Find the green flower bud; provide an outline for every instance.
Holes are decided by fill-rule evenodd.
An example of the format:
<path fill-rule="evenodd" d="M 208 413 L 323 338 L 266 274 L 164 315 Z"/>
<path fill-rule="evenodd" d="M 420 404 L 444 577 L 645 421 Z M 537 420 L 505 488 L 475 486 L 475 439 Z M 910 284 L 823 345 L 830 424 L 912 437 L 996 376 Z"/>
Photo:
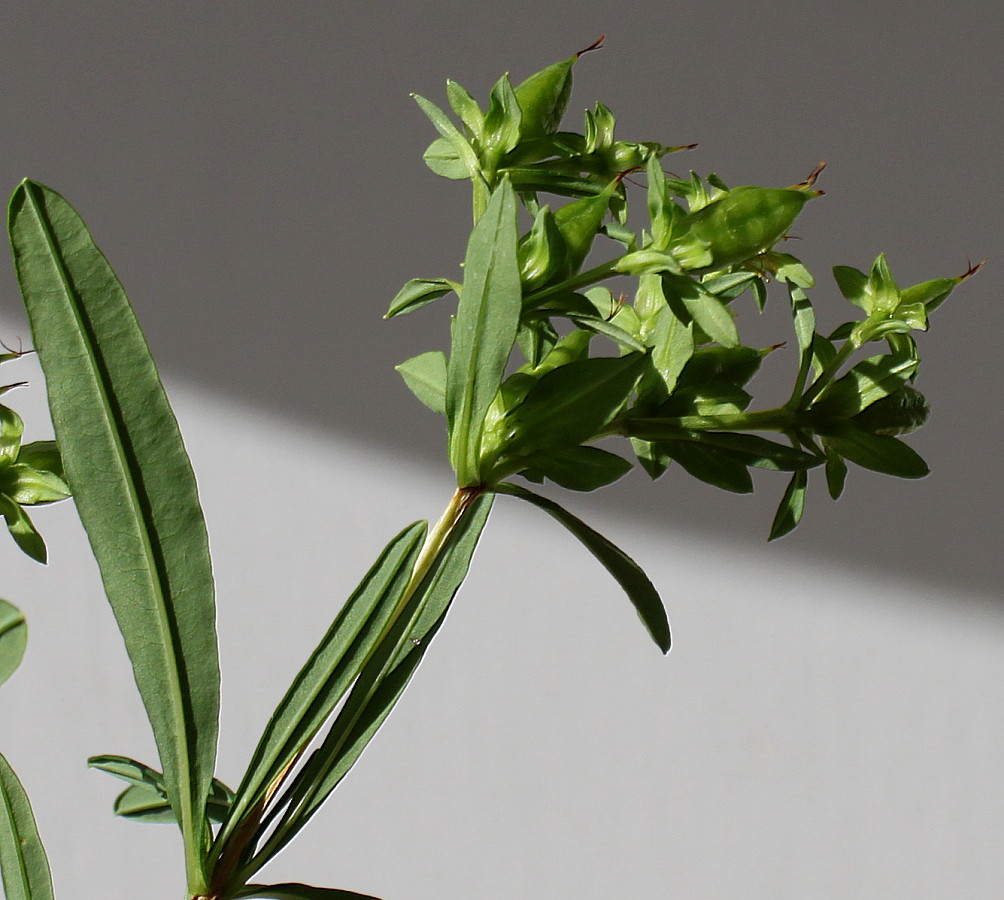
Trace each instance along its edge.
<path fill-rule="evenodd" d="M 551 65 L 529 77 L 515 88 L 514 92 L 522 114 L 520 129 L 521 140 L 529 140 L 542 137 L 556 131 L 567 105 L 572 85 L 572 68 L 577 59 L 585 53 L 600 47 L 605 36 L 601 36 L 596 42 L 567 59 Z"/>
<path fill-rule="evenodd" d="M 689 214 L 685 223 L 690 233 L 710 248 L 712 259 L 706 270 L 715 270 L 746 261 L 769 249 L 785 235 L 809 198 L 820 193 L 796 188 L 776 189 L 751 186 L 733 188 L 725 195 L 693 213 Z"/>
<path fill-rule="evenodd" d="M 564 240 L 556 224 L 554 215 L 546 205 L 537 212 L 531 231 L 521 241 L 518 248 L 518 256 L 521 280 L 524 292 L 531 292 L 542 287 L 554 278 L 562 278 L 566 269 L 566 254 Z"/>

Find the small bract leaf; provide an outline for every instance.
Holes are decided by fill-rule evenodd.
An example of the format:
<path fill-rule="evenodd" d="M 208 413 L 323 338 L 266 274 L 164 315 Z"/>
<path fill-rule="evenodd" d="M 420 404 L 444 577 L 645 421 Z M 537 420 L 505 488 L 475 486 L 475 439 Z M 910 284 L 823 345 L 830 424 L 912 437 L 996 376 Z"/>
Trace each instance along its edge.
<path fill-rule="evenodd" d="M 467 164 L 460 156 L 455 146 L 454 142 L 444 137 L 439 137 L 430 143 L 423 155 L 423 159 L 427 166 L 436 174 L 452 180 L 463 180 L 471 177 Z"/>
<path fill-rule="evenodd" d="M 445 355 L 440 351 L 428 351 L 404 362 L 395 367 L 413 394 L 426 406 L 434 412 L 445 416 L 445 394 L 447 363 Z"/>
<path fill-rule="evenodd" d="M 459 285 L 447 279 L 442 278 L 428 279 L 416 278 L 408 281 L 400 290 L 391 302 L 383 318 L 389 318 L 411 312 L 424 306 L 452 291 L 459 291 Z"/>

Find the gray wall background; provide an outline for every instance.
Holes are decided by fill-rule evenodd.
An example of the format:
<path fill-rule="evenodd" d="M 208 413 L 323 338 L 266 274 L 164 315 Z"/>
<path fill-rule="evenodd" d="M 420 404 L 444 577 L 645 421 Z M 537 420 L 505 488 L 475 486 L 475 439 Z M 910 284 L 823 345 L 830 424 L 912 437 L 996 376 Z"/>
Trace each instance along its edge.
<path fill-rule="evenodd" d="M 764 477 L 754 498 L 731 497 L 671 475 L 653 487 L 643 476 L 568 504 L 635 552 L 667 594 L 678 647 L 667 661 L 651 651 L 619 596 L 569 540 L 529 511 L 500 505 L 463 599 L 396 716 L 330 806 L 270 877 L 350 887 L 396 900 L 442 897 L 990 897 L 1000 882 L 1001 603 L 1001 487 L 995 464 L 1002 426 L 995 379 L 1002 311 L 994 286 L 1000 255 L 1001 20 L 991 4 L 728 4 L 717 0 L 691 8 L 663 4 L 257 3 L 41 3 L 0 9 L 0 175 L 9 188 L 26 175 L 60 189 L 82 212 L 125 283 L 175 395 L 205 497 L 219 579 L 225 689 L 221 777 L 234 782 L 275 699 L 370 559 L 407 520 L 435 516 L 450 492 L 439 427 L 400 385 L 392 364 L 445 342 L 442 309 L 385 324 L 379 315 L 407 277 L 454 273 L 468 225 L 467 190 L 429 174 L 419 156 L 433 134 L 408 92 L 440 101 L 447 76 L 483 96 L 502 70 L 518 79 L 607 33 L 607 48 L 577 65 L 572 114 L 599 99 L 613 107 L 621 136 L 702 145 L 668 166 L 718 172 L 731 183 L 791 184 L 825 157 L 824 196 L 800 218 L 798 252 L 817 274 L 820 317 L 837 325 L 843 302 L 827 284 L 830 264 L 865 266 L 883 249 L 902 284 L 965 270 L 967 258 L 991 261 L 935 318 L 919 383 L 935 409 L 930 425 L 911 439 L 935 473 L 917 484 L 853 473 L 838 505 L 817 493 L 797 534 L 768 548 L 763 541 L 781 482 Z M 6 751 L 32 791 L 62 894 L 177 896 L 181 886 L 171 833 L 110 820 L 112 786 L 80 769 L 84 755 L 102 751 L 152 757 L 120 649 L 70 508 L 38 515 L 54 556 L 48 572 L 6 553 L 4 594 L 27 611 L 34 639 L 25 669 L 1 694 Z M 26 337 L 7 260 L 2 261 L 4 335 Z M 764 345 L 789 336 L 781 303 L 765 321 L 742 321 Z M 37 437 L 45 434 L 38 388 L 13 396 Z M 302 483 L 276 476 L 293 465 Z"/>

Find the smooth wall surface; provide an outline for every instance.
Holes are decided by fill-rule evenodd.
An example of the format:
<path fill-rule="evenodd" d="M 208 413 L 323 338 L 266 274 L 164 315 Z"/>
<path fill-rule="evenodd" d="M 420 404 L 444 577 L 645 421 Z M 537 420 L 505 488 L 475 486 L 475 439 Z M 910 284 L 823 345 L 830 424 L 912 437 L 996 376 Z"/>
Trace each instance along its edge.
<path fill-rule="evenodd" d="M 838 505 L 815 492 L 800 531 L 775 546 L 763 543 L 781 483 L 765 472 L 754 498 L 727 496 L 675 476 L 653 486 L 637 474 L 598 497 L 568 497 L 569 506 L 636 555 L 666 595 L 677 647 L 662 659 L 603 570 L 539 512 L 500 499 L 461 599 L 401 706 L 331 804 L 267 877 L 346 887 L 394 900 L 454 898 L 929 898 L 994 896 L 1002 879 L 1000 760 L 1004 655 L 999 457 L 1002 422 L 995 383 L 1002 316 L 996 284 L 1000 258 L 1001 23 L 995 5 L 794 4 L 509 4 L 389 3 L 47 3 L 0 10 L 0 175 L 9 188 L 26 175 L 59 189 L 80 209 L 129 290 L 175 399 L 204 494 L 218 580 L 225 688 L 220 777 L 234 783 L 272 707 L 347 593 L 389 537 L 414 518 L 436 516 L 450 493 L 439 425 L 401 387 L 392 365 L 445 342 L 445 310 L 433 308 L 396 323 L 379 321 L 388 300 L 409 276 L 455 275 L 468 219 L 466 187 L 433 177 L 419 157 L 433 134 L 407 93 L 440 101 L 447 76 L 482 96 L 505 69 L 518 79 L 607 33 L 607 48 L 579 63 L 570 115 L 600 99 L 618 114 L 618 136 L 702 145 L 666 165 L 720 173 L 729 183 L 791 184 L 826 157 L 825 196 L 800 219 L 798 252 L 817 273 L 820 318 L 837 325 L 844 311 L 826 272 L 835 263 L 865 266 L 882 249 L 902 284 L 965 270 L 967 258 L 991 261 L 934 319 L 919 383 L 935 409 L 930 425 L 911 439 L 935 473 L 913 484 L 854 471 Z M 183 888 L 171 829 L 116 822 L 108 812 L 116 785 L 82 767 L 87 755 L 108 751 L 154 760 L 126 663 L 71 507 L 36 515 L 54 557 L 45 571 L 0 542 L 5 574 L 0 593 L 26 610 L 32 638 L 24 669 L 0 692 L 1 747 L 29 787 L 52 859 L 58 896 L 178 898 Z M 47 436 L 39 378 L 30 358 L 4 368 L 35 387 L 10 396 L 34 438 Z M 748 310 L 739 324 L 763 345 L 790 337 L 781 303 L 760 322 Z M 27 340 L 8 261 L 2 262 L 4 338 Z M 761 381 L 768 400 L 789 378 L 782 353 Z"/>

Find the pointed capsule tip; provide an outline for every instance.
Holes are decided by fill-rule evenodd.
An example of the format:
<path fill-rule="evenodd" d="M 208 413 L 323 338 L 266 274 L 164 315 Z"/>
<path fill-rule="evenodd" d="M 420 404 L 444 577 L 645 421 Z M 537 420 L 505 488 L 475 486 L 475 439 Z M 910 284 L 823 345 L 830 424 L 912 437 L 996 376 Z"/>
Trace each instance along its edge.
<path fill-rule="evenodd" d="M 590 46 L 578 51 L 575 55 L 576 59 L 589 52 L 596 50 L 601 49 L 606 36 L 605 34 L 601 34 Z"/>

